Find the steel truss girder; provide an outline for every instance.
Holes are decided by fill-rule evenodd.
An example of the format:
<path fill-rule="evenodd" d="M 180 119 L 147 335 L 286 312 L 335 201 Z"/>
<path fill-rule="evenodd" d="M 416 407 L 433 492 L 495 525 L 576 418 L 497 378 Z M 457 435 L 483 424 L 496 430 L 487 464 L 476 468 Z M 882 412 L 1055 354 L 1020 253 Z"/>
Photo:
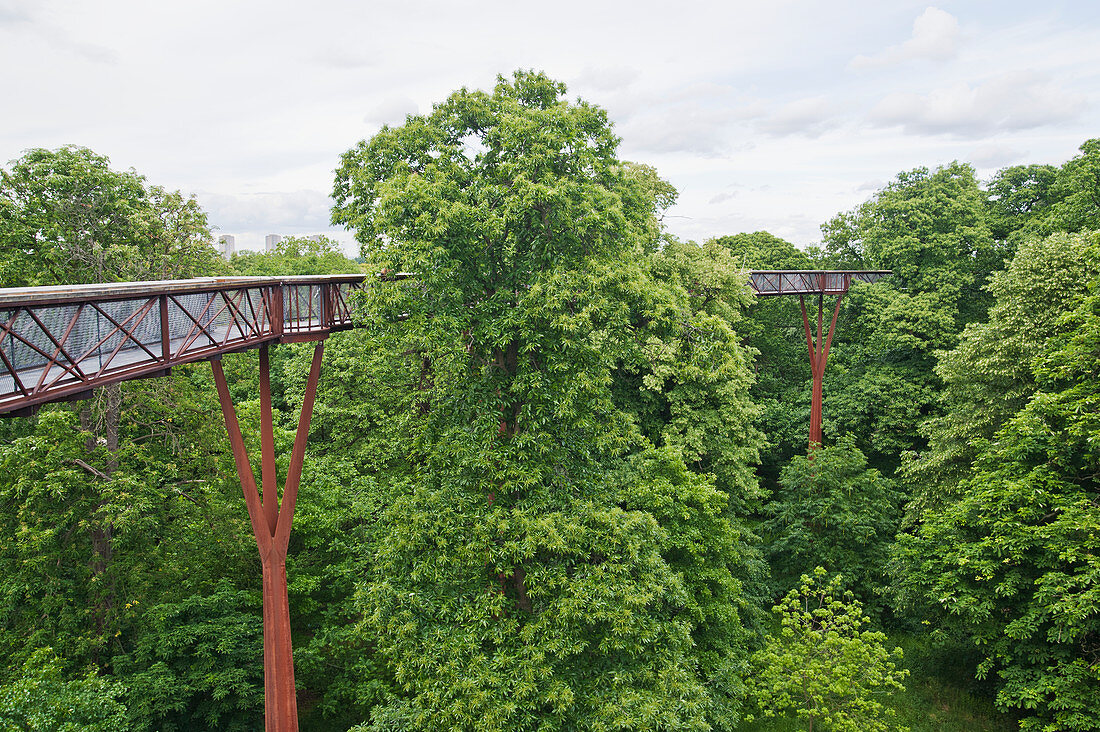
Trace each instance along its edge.
<path fill-rule="evenodd" d="M 166 373 L 171 367 L 273 342 L 296 342 L 321 340 L 332 332 L 353 327 L 348 294 L 363 285 L 364 274 L 284 278 L 232 278 L 56 288 L 20 288 L 0 290 L 0 413 L 28 413 L 42 403 L 65 400 L 94 388 L 121 381 Z"/>

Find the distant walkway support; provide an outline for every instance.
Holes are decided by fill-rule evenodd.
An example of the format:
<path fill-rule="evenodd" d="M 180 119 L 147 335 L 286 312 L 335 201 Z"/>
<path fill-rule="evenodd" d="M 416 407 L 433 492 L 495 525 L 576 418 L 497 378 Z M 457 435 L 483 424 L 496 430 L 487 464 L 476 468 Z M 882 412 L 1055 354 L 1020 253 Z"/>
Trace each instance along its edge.
<path fill-rule="evenodd" d="M 811 450 L 822 444 L 823 378 L 842 300 L 853 282 L 873 283 L 891 274 L 890 270 L 833 270 L 805 271 L 757 270 L 750 273 L 750 288 L 760 297 L 798 295 L 806 340 L 809 351 L 812 379 L 812 388 L 809 436 L 809 445 Z M 836 301 L 828 331 L 823 334 L 823 303 L 825 295 L 836 295 Z M 813 333 L 805 302 L 806 295 L 817 295 L 816 337 Z"/>

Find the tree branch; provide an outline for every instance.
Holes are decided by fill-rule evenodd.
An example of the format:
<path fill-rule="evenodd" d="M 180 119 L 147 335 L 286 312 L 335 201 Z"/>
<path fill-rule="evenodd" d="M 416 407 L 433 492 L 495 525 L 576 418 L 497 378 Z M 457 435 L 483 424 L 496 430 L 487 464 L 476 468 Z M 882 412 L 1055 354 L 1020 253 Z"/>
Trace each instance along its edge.
<path fill-rule="evenodd" d="M 110 481 L 111 477 L 108 475 L 79 459 L 72 459 L 71 462 L 82 468 L 99 478 Z"/>

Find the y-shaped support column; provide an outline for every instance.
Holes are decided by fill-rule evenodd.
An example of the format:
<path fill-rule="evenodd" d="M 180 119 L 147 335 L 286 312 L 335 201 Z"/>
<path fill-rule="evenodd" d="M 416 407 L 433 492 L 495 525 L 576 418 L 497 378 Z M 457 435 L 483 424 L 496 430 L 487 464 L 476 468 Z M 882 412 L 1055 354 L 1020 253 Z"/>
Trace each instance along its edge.
<path fill-rule="evenodd" d="M 267 344 L 260 348 L 261 445 L 263 495 L 261 500 L 220 361 L 212 361 L 212 367 L 221 406 L 250 520 L 262 563 L 263 593 L 265 706 L 265 732 L 297 732 L 298 728 L 286 570 L 286 557 L 321 362 L 324 341 L 316 344 L 305 392 L 299 423 L 280 505 L 276 482 L 269 357 Z"/>
<path fill-rule="evenodd" d="M 822 340 L 823 310 L 823 295 L 818 295 L 817 335 L 815 340 L 812 333 L 803 296 L 799 296 L 805 334 L 809 351 L 813 381 L 809 437 L 810 451 L 822 445 L 822 405 L 823 377 L 843 295 L 839 294 L 827 335 Z"/>

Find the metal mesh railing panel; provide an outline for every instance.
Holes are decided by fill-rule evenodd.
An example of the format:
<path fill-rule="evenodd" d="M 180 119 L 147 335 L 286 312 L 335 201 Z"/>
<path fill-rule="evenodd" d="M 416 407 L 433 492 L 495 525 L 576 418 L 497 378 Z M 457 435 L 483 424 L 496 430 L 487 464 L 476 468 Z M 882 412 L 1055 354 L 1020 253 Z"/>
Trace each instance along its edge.
<path fill-rule="evenodd" d="M 292 340 L 316 338 L 353 325 L 349 299 L 359 280 L 293 278 L 259 282 L 192 281 L 157 283 L 121 283 L 116 286 L 75 286 L 67 293 L 56 288 L 14 288 L 0 294 L 0 413 L 78 395 L 104 383 L 157 374 L 174 365 L 207 358 L 287 336 Z M 282 312 L 269 310 L 280 302 Z"/>
<path fill-rule="evenodd" d="M 283 291 L 284 321 L 284 332 L 298 332 L 310 330 L 322 324 L 322 287 L 318 285 L 291 285 L 285 287 Z"/>
<path fill-rule="evenodd" d="M 168 305 L 169 338 L 175 355 L 213 348 L 225 344 L 247 340 L 261 335 L 260 321 L 265 320 L 262 314 L 263 302 L 262 291 L 258 289 L 186 294 L 170 298 Z M 270 329 L 270 324 L 265 322 L 265 329 Z"/>
<path fill-rule="evenodd" d="M 130 350 L 141 350 L 139 343 L 159 354 L 160 317 L 153 301 L 143 298 L 98 303 L 94 306 L 73 304 L 24 308 L 0 312 L 0 320 L 6 325 L 14 321 L 2 344 L 5 354 L 17 371 L 40 368 L 51 362 L 79 366 L 82 371 L 97 370 L 103 367 L 118 350 L 116 356 Z"/>

